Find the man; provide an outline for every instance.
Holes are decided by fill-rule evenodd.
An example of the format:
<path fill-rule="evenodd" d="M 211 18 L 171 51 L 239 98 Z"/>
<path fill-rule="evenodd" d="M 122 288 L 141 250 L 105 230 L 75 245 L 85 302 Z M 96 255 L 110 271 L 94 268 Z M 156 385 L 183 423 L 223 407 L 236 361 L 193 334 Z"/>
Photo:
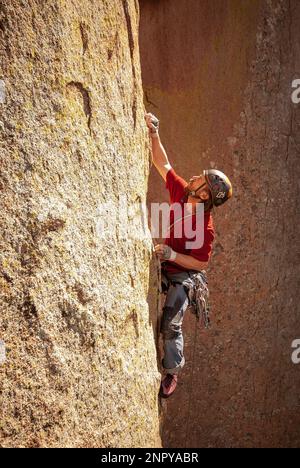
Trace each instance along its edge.
<path fill-rule="evenodd" d="M 162 261 L 162 287 L 167 291 L 160 330 L 163 336 L 164 346 L 164 357 L 162 364 L 166 374 L 161 384 L 160 395 L 165 398 L 169 397 L 175 390 L 178 378 L 178 374 L 184 365 L 182 325 L 184 314 L 189 305 L 194 305 L 198 316 L 203 315 L 205 326 L 209 326 L 208 309 L 208 292 L 206 270 L 211 254 L 214 237 L 214 230 L 211 212 L 212 207 L 221 205 L 232 196 L 232 187 L 228 178 L 220 171 L 214 169 L 204 170 L 203 174 L 192 177 L 188 183 L 176 173 L 170 164 L 164 148 L 161 143 L 159 135 L 159 121 L 152 113 L 146 113 L 145 118 L 152 142 L 152 157 L 153 163 L 165 181 L 170 194 L 171 207 L 176 205 L 182 207 L 181 216 L 176 216 L 176 209 L 170 211 L 170 225 L 168 235 L 162 244 L 156 245 L 155 252 Z M 195 233 L 195 227 L 203 230 L 203 241 L 200 247 L 187 244 L 192 241 L 186 235 L 184 225 L 188 218 L 192 224 L 192 229 Z M 199 203 L 203 204 L 204 212 L 203 222 L 200 228 L 196 223 Z M 175 234 L 176 226 L 181 223 L 181 235 Z"/>

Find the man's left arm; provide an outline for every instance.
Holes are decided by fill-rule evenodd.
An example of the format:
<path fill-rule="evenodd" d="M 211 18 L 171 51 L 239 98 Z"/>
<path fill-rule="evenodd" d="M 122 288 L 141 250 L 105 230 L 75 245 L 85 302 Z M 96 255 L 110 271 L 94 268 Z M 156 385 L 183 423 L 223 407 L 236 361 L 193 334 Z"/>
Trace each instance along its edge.
<path fill-rule="evenodd" d="M 204 270 L 208 267 L 208 262 L 202 262 L 196 259 L 190 255 L 181 254 L 173 251 L 171 247 L 164 244 L 159 244 L 155 246 L 155 251 L 159 258 L 164 260 L 168 260 L 173 262 L 185 268 L 199 271 Z"/>

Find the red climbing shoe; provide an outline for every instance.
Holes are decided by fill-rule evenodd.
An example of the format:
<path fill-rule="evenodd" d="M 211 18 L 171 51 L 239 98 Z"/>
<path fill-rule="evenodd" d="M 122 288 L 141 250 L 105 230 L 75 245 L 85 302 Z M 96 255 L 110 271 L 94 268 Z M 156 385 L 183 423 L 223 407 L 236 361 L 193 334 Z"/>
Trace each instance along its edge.
<path fill-rule="evenodd" d="M 170 397 L 176 389 L 178 377 L 176 374 L 167 374 L 165 378 L 163 379 L 161 383 L 160 394 L 161 397 L 166 398 Z"/>

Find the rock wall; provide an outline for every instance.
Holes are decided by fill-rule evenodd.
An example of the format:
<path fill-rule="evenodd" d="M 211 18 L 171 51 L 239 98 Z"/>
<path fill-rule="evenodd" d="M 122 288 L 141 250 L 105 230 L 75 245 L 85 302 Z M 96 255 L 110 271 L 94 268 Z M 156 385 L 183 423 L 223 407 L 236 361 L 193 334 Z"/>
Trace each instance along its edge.
<path fill-rule="evenodd" d="M 214 217 L 217 234 L 209 274 L 213 326 L 209 332 L 198 329 L 192 314 L 186 315 L 184 327 L 186 364 L 173 397 L 163 404 L 163 443 L 165 447 L 300 447 L 300 419 L 299 404 L 300 367 L 291 362 L 292 341 L 300 338 L 300 297 L 299 192 L 300 104 L 292 103 L 292 80 L 300 78 L 300 3 L 295 0 L 162 0 L 158 1 L 140 0 L 141 11 L 140 32 L 140 47 L 145 107 L 160 118 L 161 137 L 174 169 L 186 179 L 208 167 L 218 167 L 233 180 L 234 198 L 216 211 Z M 162 180 L 153 168 L 149 182 L 149 202 L 169 199 Z"/>
<path fill-rule="evenodd" d="M 65 0 L 7 0 L 0 0 L 0 84 L 1 231 L 0 276 L 1 298 L 0 333 L 1 346 L 0 381 L 1 416 L 0 441 L 1 447 L 160 447 L 157 396 L 159 386 L 153 330 L 147 302 L 151 240 L 147 232 L 144 239 L 137 235 L 143 220 L 136 210 L 139 202 L 145 202 L 149 167 L 148 138 L 143 119 L 144 111 L 140 71 L 138 40 L 139 4 L 133 0 Z M 122 216 L 116 208 L 127 203 L 132 208 Z M 103 225 L 103 206 L 110 203 L 105 219 L 110 221 L 108 226 Z M 120 232 L 113 223 L 114 216 L 122 227 Z"/>

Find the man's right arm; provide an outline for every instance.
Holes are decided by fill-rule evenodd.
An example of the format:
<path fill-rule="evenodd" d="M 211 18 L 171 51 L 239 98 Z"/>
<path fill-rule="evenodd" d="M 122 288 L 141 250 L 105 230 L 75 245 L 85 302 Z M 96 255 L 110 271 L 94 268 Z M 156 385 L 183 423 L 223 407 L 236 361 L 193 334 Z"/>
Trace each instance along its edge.
<path fill-rule="evenodd" d="M 144 116 L 149 130 L 149 134 L 151 138 L 152 148 L 152 160 L 154 165 L 157 169 L 160 174 L 166 182 L 166 177 L 167 173 L 172 167 L 169 161 L 165 150 L 160 140 L 158 129 L 158 124 L 156 126 L 151 123 L 152 119 L 157 120 L 153 114 L 149 113 Z"/>
<path fill-rule="evenodd" d="M 165 150 L 160 140 L 160 138 L 158 134 L 157 133 L 157 137 L 151 137 L 152 145 L 152 160 L 154 165 L 157 169 L 160 174 L 166 182 L 166 177 L 167 173 L 171 168 L 171 164 L 170 164 Z"/>

